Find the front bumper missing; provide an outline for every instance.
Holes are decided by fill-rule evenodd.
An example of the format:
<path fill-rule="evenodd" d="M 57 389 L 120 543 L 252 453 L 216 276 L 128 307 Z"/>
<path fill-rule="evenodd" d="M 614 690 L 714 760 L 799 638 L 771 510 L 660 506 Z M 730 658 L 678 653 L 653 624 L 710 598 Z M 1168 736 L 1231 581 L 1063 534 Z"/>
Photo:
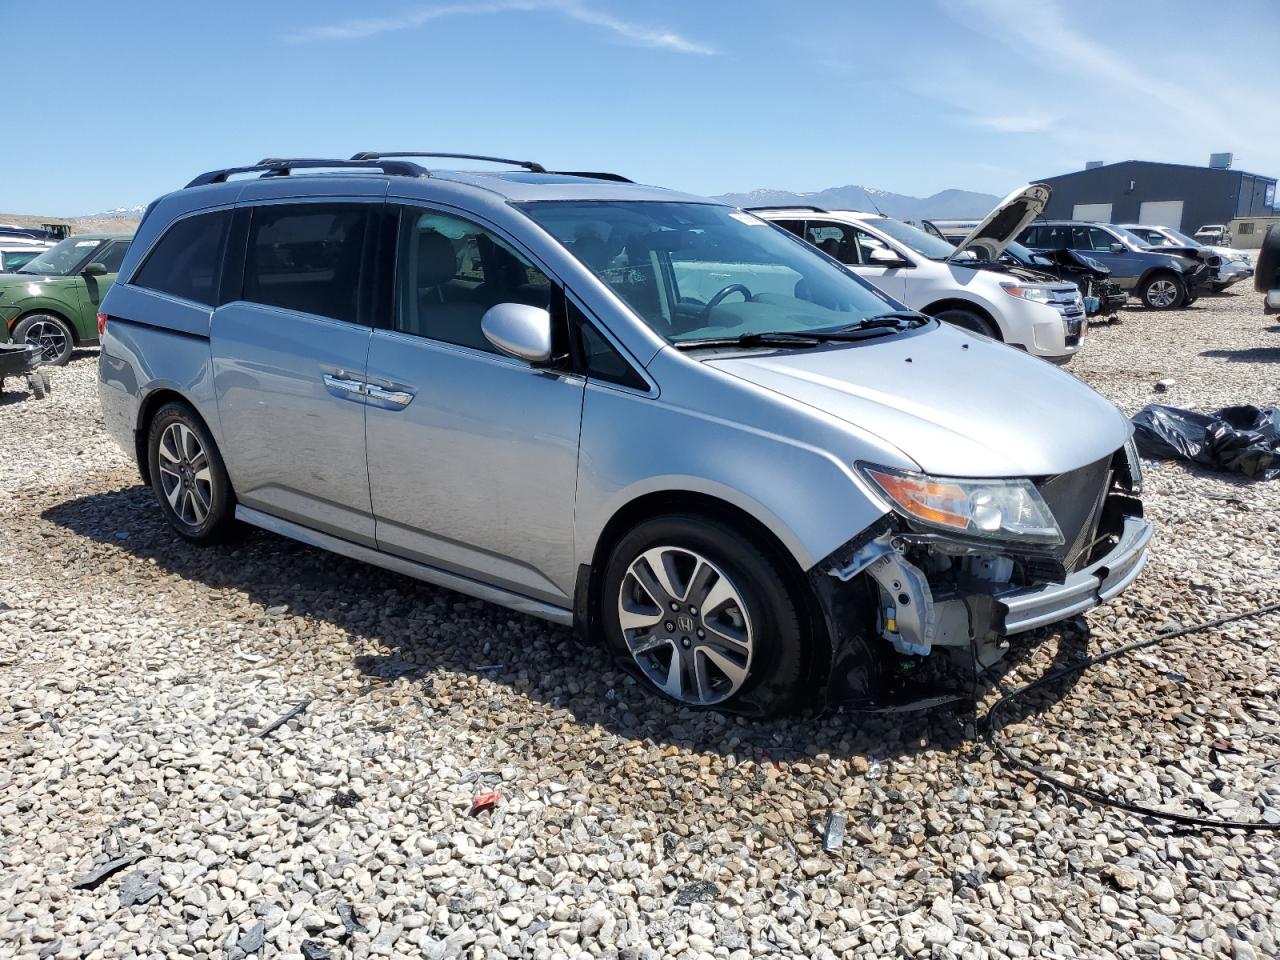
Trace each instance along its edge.
<path fill-rule="evenodd" d="M 1150 523 L 1140 518 L 1128 517 L 1124 521 L 1122 530 L 1116 546 L 1097 562 L 1068 576 L 1064 583 L 1019 590 L 999 595 L 995 598 L 998 612 L 1003 613 L 1003 627 L 997 632 L 1010 635 L 1030 630 L 1065 619 L 1088 610 L 1115 597 L 1133 582 L 1141 571 L 1148 557 L 1147 548 L 1153 532 Z"/>

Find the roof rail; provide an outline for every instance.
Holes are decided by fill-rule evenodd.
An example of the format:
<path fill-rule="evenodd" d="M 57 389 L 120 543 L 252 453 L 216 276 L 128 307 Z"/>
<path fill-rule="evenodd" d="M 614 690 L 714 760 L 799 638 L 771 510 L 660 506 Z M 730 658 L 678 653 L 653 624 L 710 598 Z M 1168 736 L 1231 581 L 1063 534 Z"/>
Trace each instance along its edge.
<path fill-rule="evenodd" d="M 426 177 L 430 175 L 426 169 L 416 164 L 403 161 L 349 160 L 306 158 L 266 158 L 257 164 L 210 171 L 199 175 L 186 184 L 187 188 L 226 182 L 233 175 L 245 173 L 261 173 L 263 177 L 289 176 L 294 169 L 331 168 L 365 170 L 378 170 L 389 176 Z"/>
<path fill-rule="evenodd" d="M 541 164 L 531 161 L 523 161 L 491 156 L 456 153 L 404 151 L 395 152 L 361 152 L 352 156 L 351 161 L 371 161 L 389 158 L 428 157 L 455 159 L 476 160 L 513 165 L 527 170 L 534 173 L 547 173 L 546 169 Z"/>
<path fill-rule="evenodd" d="M 562 176 L 578 177 L 624 183 L 634 183 L 634 181 L 626 177 L 617 174 L 606 172 L 564 171 L 549 171 L 549 173 Z"/>
<path fill-rule="evenodd" d="M 741 208 L 748 211 L 775 210 L 803 210 L 821 213 L 829 213 L 826 209 L 810 205 L 790 205 L 782 204 L 780 205 L 761 205 Z"/>

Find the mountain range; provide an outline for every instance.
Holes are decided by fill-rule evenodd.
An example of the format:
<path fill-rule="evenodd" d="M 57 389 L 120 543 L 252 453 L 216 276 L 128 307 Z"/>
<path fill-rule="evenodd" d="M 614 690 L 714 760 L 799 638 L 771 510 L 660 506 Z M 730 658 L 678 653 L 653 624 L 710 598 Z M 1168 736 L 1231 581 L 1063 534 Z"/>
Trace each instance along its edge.
<path fill-rule="evenodd" d="M 772 205 L 806 205 L 835 210 L 848 209 L 882 213 L 893 218 L 906 220 L 931 219 L 965 219 L 985 217 L 1002 198 L 993 195 L 956 189 L 948 189 L 923 198 L 855 185 L 848 185 L 803 193 L 774 189 L 758 189 L 743 193 L 728 193 L 713 198 L 723 202 L 742 207 Z"/>

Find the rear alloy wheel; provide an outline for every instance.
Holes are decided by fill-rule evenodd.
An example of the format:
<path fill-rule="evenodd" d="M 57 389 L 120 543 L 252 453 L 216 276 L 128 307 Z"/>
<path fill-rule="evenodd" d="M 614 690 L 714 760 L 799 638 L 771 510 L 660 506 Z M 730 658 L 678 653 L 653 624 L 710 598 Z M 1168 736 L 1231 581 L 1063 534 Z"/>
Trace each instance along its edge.
<path fill-rule="evenodd" d="M 206 543 L 221 540 L 233 522 L 234 499 L 224 464 L 206 427 L 196 414 L 185 404 L 174 402 L 161 408 L 151 422 L 148 437 L 149 467 L 152 487 L 162 511 L 170 524 L 181 536 L 193 542 Z"/>
<path fill-rule="evenodd" d="M 673 515 L 644 522 L 625 535 L 614 550 L 604 576 L 602 609 L 608 643 L 654 688 L 676 702 L 695 707 L 740 706 L 754 713 L 773 714 L 792 709 L 807 677 L 808 644 L 801 625 L 800 606 L 786 586 L 788 579 L 769 556 L 731 527 L 714 520 L 692 515 Z"/>
<path fill-rule="evenodd" d="M 24 318 L 13 328 L 12 341 L 38 345 L 41 349 L 41 362 L 57 366 L 65 365 L 69 360 L 74 347 L 74 334 L 65 321 L 55 315 L 47 313 L 33 313 Z"/>
<path fill-rule="evenodd" d="M 973 311 L 957 308 L 951 308 L 932 314 L 939 320 L 984 336 L 997 341 L 1002 340 L 999 330 L 990 320 Z"/>
<path fill-rule="evenodd" d="M 1178 308 L 1184 304 L 1187 294 L 1183 281 L 1173 273 L 1160 273 L 1147 280 L 1138 295 L 1146 308 L 1160 310 Z"/>

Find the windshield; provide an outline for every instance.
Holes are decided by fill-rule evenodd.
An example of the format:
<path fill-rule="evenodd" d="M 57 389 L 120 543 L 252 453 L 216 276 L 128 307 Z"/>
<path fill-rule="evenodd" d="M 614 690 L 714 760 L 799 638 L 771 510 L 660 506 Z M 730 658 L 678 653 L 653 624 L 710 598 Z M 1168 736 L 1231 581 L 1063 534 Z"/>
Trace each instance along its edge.
<path fill-rule="evenodd" d="M 1108 229 L 1112 231 L 1139 249 L 1154 245 L 1142 237 L 1137 235 L 1130 231 L 1118 226 L 1112 225 L 1108 225 Z"/>
<path fill-rule="evenodd" d="M 906 309 L 788 233 L 751 214 L 717 205 L 682 202 L 598 201 L 535 201 L 518 205 L 616 293 L 646 324 L 670 342 L 678 343 L 763 333 L 803 333 L 852 327 L 869 318 Z"/>
<path fill-rule="evenodd" d="M 1200 242 L 1172 228 L 1165 227 L 1162 232 L 1166 237 L 1170 237 L 1179 243 L 1187 246 L 1196 247 L 1201 246 Z"/>
<path fill-rule="evenodd" d="M 954 255 L 956 251 L 956 246 L 907 223 L 887 218 L 879 218 L 867 223 L 878 230 L 903 244 L 915 252 L 933 260 L 945 260 Z"/>
<path fill-rule="evenodd" d="M 68 276 L 74 273 L 81 263 L 85 263 L 92 254 L 104 241 L 97 239 L 68 238 L 45 251 L 28 262 L 15 272 L 25 274 L 35 274 L 57 276 Z"/>

